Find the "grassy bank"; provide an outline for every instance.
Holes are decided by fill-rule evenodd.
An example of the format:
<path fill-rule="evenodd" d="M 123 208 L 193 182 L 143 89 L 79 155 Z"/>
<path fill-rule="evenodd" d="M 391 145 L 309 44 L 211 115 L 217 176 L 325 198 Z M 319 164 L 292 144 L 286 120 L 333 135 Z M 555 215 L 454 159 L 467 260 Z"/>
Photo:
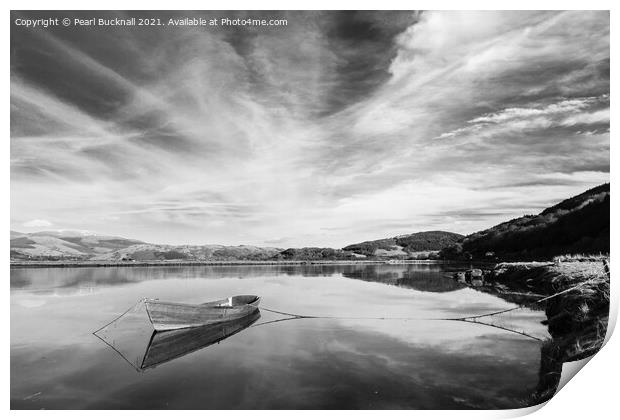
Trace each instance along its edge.
<path fill-rule="evenodd" d="M 553 262 L 508 263 L 498 264 L 489 275 L 489 282 L 525 296 L 544 296 L 543 298 L 529 299 L 532 305 L 546 312 L 549 332 L 552 338 L 546 341 L 541 348 L 541 361 L 538 386 L 527 405 L 533 405 L 546 401 L 552 397 L 560 380 L 563 363 L 582 359 L 593 355 L 602 347 L 608 325 L 610 298 L 610 281 L 608 256 L 598 256 L 576 255 L 555 258 Z"/>
<path fill-rule="evenodd" d="M 554 262 L 544 263 L 535 262 L 529 263 L 502 263 L 497 265 L 490 275 L 490 281 L 504 285 L 514 291 L 547 296 L 539 303 L 544 303 L 548 319 L 549 331 L 555 342 L 562 350 L 560 356 L 564 361 L 576 360 L 590 356 L 600 349 L 605 336 L 609 314 L 610 294 L 610 281 L 608 260 L 606 256 L 586 256 L 581 255 L 557 257 Z"/>

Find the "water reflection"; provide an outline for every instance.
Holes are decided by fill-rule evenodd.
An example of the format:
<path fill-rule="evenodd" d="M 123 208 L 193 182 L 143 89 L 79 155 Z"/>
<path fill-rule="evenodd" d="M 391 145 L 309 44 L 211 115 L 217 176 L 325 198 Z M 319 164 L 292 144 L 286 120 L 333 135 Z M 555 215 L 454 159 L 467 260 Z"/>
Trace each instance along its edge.
<path fill-rule="evenodd" d="M 515 333 L 483 325 L 437 320 L 503 310 L 514 306 L 500 297 L 468 288 L 450 288 L 447 268 L 440 266 L 383 266 L 368 268 L 361 266 L 171 267 L 44 269 L 11 269 L 11 408 L 241 408 L 422 408 L 433 409 L 484 408 L 515 408 L 531 404 L 531 396 L 541 385 L 541 342 Z M 264 296 L 262 306 L 291 313 L 337 317 L 277 322 L 282 316 L 263 311 L 261 321 L 232 335 L 210 331 L 155 342 L 163 346 L 147 356 L 151 332 L 138 317 L 106 338 L 118 350 L 141 372 L 129 368 L 119 356 L 91 333 L 144 297 L 156 297 L 175 302 L 200 303 L 219 297 L 248 293 Z M 494 324 L 527 331 L 540 338 L 549 338 L 542 311 L 525 308 L 492 320 Z M 359 316 L 405 318 L 412 320 L 384 320 L 354 319 Z M 207 343 L 217 334 L 227 337 L 217 345 Z M 158 368 L 140 371 L 153 361 Z"/>
<path fill-rule="evenodd" d="M 340 265 L 336 264 L 322 265 L 309 264 L 307 265 L 278 265 L 254 266 L 240 265 L 220 266 L 119 267 L 29 268 L 11 268 L 11 289 L 29 288 L 32 292 L 48 293 L 52 290 L 66 289 L 68 294 L 76 289 L 115 286 L 146 281 L 168 279 L 172 277 L 181 279 L 204 278 L 235 278 L 281 276 L 325 277 L 340 275 L 349 278 L 382 283 L 429 292 L 444 292 L 456 290 L 466 287 L 451 280 L 451 276 L 444 274 L 450 270 L 463 267 L 435 264 L 405 264 L 401 265 L 383 264 L 372 265 L 362 264 Z"/>
<path fill-rule="evenodd" d="M 156 331 L 146 323 L 143 304 L 134 310 L 94 333 L 99 338 L 113 349 L 125 360 L 139 372 L 173 360 L 222 341 L 238 333 L 254 324 L 261 317 L 259 310 L 243 318 L 225 322 L 199 327 L 165 331 Z M 136 318 L 142 317 L 142 321 Z"/>
<path fill-rule="evenodd" d="M 346 267 L 342 270 L 342 275 L 349 278 L 381 283 L 428 292 L 441 293 L 463 289 L 468 286 L 453 281 L 451 276 L 445 273 L 446 266 L 434 265 L 412 265 L 406 264 L 400 265 L 384 264 L 382 265 L 354 265 Z"/>

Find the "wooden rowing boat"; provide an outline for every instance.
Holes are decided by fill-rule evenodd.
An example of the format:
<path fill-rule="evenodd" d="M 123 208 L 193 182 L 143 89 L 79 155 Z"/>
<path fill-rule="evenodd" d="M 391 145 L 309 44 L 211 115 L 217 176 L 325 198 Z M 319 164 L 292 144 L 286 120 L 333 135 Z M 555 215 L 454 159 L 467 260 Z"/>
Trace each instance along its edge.
<path fill-rule="evenodd" d="M 258 306 L 260 301 L 260 297 L 252 295 L 240 295 L 228 298 L 196 305 L 167 302 L 163 302 L 158 300 L 148 299 L 144 301 L 147 313 L 155 331 L 165 331 L 196 327 L 219 323 L 232 321 L 246 317 L 258 311 Z"/>

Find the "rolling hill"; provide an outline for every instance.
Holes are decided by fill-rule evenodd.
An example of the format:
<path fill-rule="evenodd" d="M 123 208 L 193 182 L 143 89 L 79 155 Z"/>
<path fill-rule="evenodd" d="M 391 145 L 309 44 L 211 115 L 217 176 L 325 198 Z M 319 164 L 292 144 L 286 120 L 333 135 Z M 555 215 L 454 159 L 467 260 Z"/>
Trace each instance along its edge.
<path fill-rule="evenodd" d="M 360 258 L 365 258 L 365 256 L 356 254 L 352 252 L 339 249 L 314 247 L 306 247 L 302 248 L 290 248 L 282 251 L 272 257 L 272 259 L 277 260 L 301 261 L 332 260 L 354 260 Z"/>
<path fill-rule="evenodd" d="M 172 245 L 142 244 L 136 244 L 120 250 L 93 258 L 93 259 L 110 260 L 130 260 L 141 261 L 164 260 L 211 261 L 227 261 L 250 260 L 267 260 L 279 253 L 282 249 L 266 247 L 260 247 L 245 245 L 234 246 L 212 245 L 182 245 L 178 246 Z"/>
<path fill-rule="evenodd" d="M 350 245 L 342 249 L 311 247 L 286 249 L 245 245 L 235 246 L 211 245 L 171 245 L 146 243 L 141 241 L 77 231 L 46 231 L 27 234 L 11 231 L 11 260 L 46 261 L 51 260 L 136 261 L 155 261 L 174 260 L 197 261 L 264 261 L 268 260 L 279 261 L 357 260 L 366 258 L 381 259 L 416 258 L 427 257 L 429 253 L 436 257 L 436 252 L 444 246 L 453 244 L 463 236 L 446 232 L 424 232 L 387 239 Z"/>
<path fill-rule="evenodd" d="M 99 235 L 87 232 L 63 230 L 59 231 L 46 231 L 27 234 L 11 231 L 11 260 L 63 260 L 134 261 L 171 260 L 267 260 L 283 250 L 277 248 L 259 247 L 242 245 L 238 246 L 207 245 L 199 246 L 183 246 L 149 244 L 141 241 L 112 236 Z"/>
<path fill-rule="evenodd" d="M 526 215 L 470 235 L 453 245 L 442 249 L 441 256 L 447 259 L 482 259 L 491 257 L 495 259 L 507 260 L 550 259 L 561 254 L 592 253 L 609 253 L 610 247 L 610 184 L 607 183 L 588 190 L 546 209 L 537 215 Z"/>
<path fill-rule="evenodd" d="M 10 260 L 32 260 L 37 261 L 60 260 L 141 261 L 184 260 L 189 261 L 235 261 L 239 260 L 260 261 L 388 259 L 417 259 L 432 258 L 455 259 L 497 259 L 506 260 L 549 259 L 557 255 L 572 253 L 609 253 L 610 243 L 610 184 L 603 184 L 546 209 L 539 214 L 520 217 L 465 237 L 455 233 L 440 231 L 421 232 L 348 245 L 341 249 L 327 248 L 292 248 L 286 249 L 245 245 L 235 246 L 211 245 L 173 245 L 151 244 L 136 240 L 113 236 L 100 235 L 82 231 L 45 231 L 33 233 L 10 232 Z"/>
<path fill-rule="evenodd" d="M 426 231 L 384 239 L 369 241 L 345 246 L 343 250 L 370 257 L 415 258 L 419 258 L 421 254 L 432 254 L 444 248 L 454 245 L 457 241 L 461 240 L 464 236 L 459 234 L 441 231 Z"/>
<path fill-rule="evenodd" d="M 84 231 L 57 230 L 37 232 L 29 234 L 11 231 L 11 259 L 87 259 L 93 256 L 113 252 L 136 244 L 140 244 L 144 242 L 113 236 L 99 235 Z"/>

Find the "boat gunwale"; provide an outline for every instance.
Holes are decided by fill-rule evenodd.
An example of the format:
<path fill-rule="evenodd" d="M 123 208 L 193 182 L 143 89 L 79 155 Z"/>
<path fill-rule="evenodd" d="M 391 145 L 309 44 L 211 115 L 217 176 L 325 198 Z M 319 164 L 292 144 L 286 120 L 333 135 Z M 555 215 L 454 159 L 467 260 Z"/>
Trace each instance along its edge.
<path fill-rule="evenodd" d="M 176 306 L 188 308 L 199 308 L 199 307 L 215 309 L 216 308 L 236 308 L 246 306 L 255 306 L 257 307 L 261 300 L 260 296 L 252 295 L 238 295 L 241 296 L 254 296 L 255 298 L 253 301 L 236 305 L 226 306 L 222 305 L 208 306 L 207 305 L 228 301 L 224 299 L 213 301 L 195 304 L 179 303 L 177 302 L 161 301 L 157 299 L 152 299 L 146 298 L 143 302 L 150 304 L 158 304 L 163 305 Z M 233 299 L 236 296 L 232 296 Z"/>
<path fill-rule="evenodd" d="M 166 331 L 193 328 L 220 323 L 242 318 L 259 310 L 260 296 L 252 295 L 239 295 L 246 297 L 251 297 L 255 298 L 248 303 L 232 306 L 216 304 L 220 302 L 227 302 L 228 299 L 221 300 L 199 304 L 190 304 L 160 301 L 155 299 L 144 299 L 145 307 L 149 320 L 155 331 Z M 210 319 L 203 322 L 184 322 L 180 320 L 175 320 L 175 322 L 162 322 L 162 318 L 154 315 L 151 311 L 166 311 L 166 307 L 170 311 L 193 312 L 202 313 L 202 316 L 220 314 L 214 319 Z"/>

